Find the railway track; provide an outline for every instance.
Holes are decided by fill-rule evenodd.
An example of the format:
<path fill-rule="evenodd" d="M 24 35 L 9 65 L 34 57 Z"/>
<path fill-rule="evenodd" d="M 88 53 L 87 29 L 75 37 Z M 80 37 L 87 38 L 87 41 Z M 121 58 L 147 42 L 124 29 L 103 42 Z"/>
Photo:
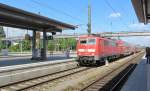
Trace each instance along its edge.
<path fill-rule="evenodd" d="M 92 69 L 87 70 L 83 72 L 78 73 L 71 76 L 67 77 L 64 78 L 53 82 L 49 82 L 46 84 L 41 85 L 37 87 L 29 89 L 29 91 L 79 91 L 83 89 L 83 87 L 85 87 L 93 81 L 95 81 L 95 79 L 97 79 L 105 75 L 109 72 L 117 68 L 121 65 L 125 65 L 123 64 L 128 63 L 126 62 L 134 59 L 132 58 L 139 56 L 136 54 L 134 55 L 133 55 L 130 57 L 125 58 L 121 59 L 118 61 L 111 63 L 109 64 L 111 65 L 105 66 L 95 67 L 93 68 L 92 66 Z"/>
<path fill-rule="evenodd" d="M 113 64 L 115 63 L 110 63 L 113 65 L 115 65 L 111 67 L 109 68 L 105 67 L 107 66 L 95 68 L 84 67 L 80 67 L 74 68 L 67 70 L 51 74 L 39 77 L 38 77 L 31 79 L 23 81 L 21 81 L 11 84 L 6 85 L 2 87 L 0 87 L 0 91 L 18 91 L 22 90 L 27 91 L 46 91 L 42 89 L 47 89 L 46 87 L 49 86 L 51 87 L 49 89 L 52 87 L 52 89 L 56 89 L 55 88 L 58 90 L 50 90 L 51 91 L 62 91 L 56 88 L 64 86 L 63 87 L 62 89 L 66 88 L 68 83 L 66 85 L 65 82 L 69 81 L 69 85 L 71 81 L 72 82 L 74 83 L 70 84 L 74 86 L 79 82 L 74 82 L 78 80 L 80 83 L 83 75 L 85 80 L 85 78 L 87 79 L 85 74 L 88 74 L 92 72 L 90 71 L 100 70 L 104 69 L 113 70 L 110 68 L 112 68 L 116 65 Z M 99 86 L 100 88 L 96 88 L 98 89 L 96 90 L 92 88 L 92 91 L 99 91 L 97 90 L 100 89 L 106 89 L 108 86 L 110 90 L 110 85 L 110 84 L 107 84 L 112 78 L 121 72 L 127 67 L 130 65 L 126 63 L 132 63 L 129 61 L 125 62 L 123 62 L 124 64 L 121 63 L 122 65 L 118 67 L 118 65 L 113 72 L 110 72 L 102 77 L 93 81 L 91 85 L 91 83 L 87 86 L 86 84 L 86 87 L 84 86 L 79 90 L 86 91 L 90 91 L 87 89 L 91 88 L 95 84 L 99 82 L 101 82 L 100 85 L 99 84 L 95 86 Z M 121 79 L 119 83 L 118 79 L 115 83 L 113 83 L 113 86 L 111 85 L 111 88 L 116 89 L 118 89 L 119 86 L 122 81 Z M 142 55 L 140 54 L 135 57 L 140 56 L 137 58 L 132 58 L 129 60 L 137 59 Z M 45 87 L 46 88 L 42 88 L 45 86 L 42 85 L 46 85 Z M 115 64 L 120 64 L 116 62 Z M 131 72 L 128 69 L 129 73 Z M 66 90 L 69 91 L 73 91 L 71 90 Z M 84 87 L 85 87 L 83 90 L 82 88 Z M 111 91 L 115 91 L 117 90 L 113 90 Z M 123 73 L 122 73 L 123 75 L 125 74 Z M 77 91 L 79 91 L 78 90 L 74 90 Z M 110 91 L 109 90 L 105 90 L 108 91 Z M 58 86 L 61 85 L 63 86 Z M 81 79 L 80 77 L 81 75 Z M 121 75 L 120 77 L 122 77 Z M 111 81 L 113 82 L 115 81 Z M 64 91 L 66 91 L 65 89 Z M 111 76 L 113 77 L 110 77 Z M 43 90 L 40 90 L 41 89 Z"/>
<path fill-rule="evenodd" d="M 140 54 L 138 55 L 129 61 L 121 65 L 114 70 L 111 71 L 102 77 L 98 79 L 97 79 L 84 88 L 80 90 L 83 91 L 120 91 L 120 90 L 122 86 L 125 82 L 128 77 L 134 69 L 136 66 L 136 64 L 139 59 L 140 58 L 144 55 L 142 54 Z"/>
<path fill-rule="evenodd" d="M 44 83 L 52 81 L 63 78 L 64 77 L 72 75 L 89 69 L 91 68 L 83 67 L 78 67 L 76 68 L 61 72 L 59 72 L 52 74 L 36 78 L 24 81 L 18 82 L 11 84 L 1 87 L 0 86 L 0 91 L 14 91 L 27 90 L 28 89 Z"/>
<path fill-rule="evenodd" d="M 15 83 L 28 80 L 28 79 L 32 79 L 47 75 L 61 72 L 66 71 L 70 69 L 73 69 L 78 67 L 77 62 L 69 60 L 67 60 L 65 61 L 49 62 L 44 62 L 29 64 L 20 65 L 5 67 L 1 67 L 0 70 L 0 87 Z"/>

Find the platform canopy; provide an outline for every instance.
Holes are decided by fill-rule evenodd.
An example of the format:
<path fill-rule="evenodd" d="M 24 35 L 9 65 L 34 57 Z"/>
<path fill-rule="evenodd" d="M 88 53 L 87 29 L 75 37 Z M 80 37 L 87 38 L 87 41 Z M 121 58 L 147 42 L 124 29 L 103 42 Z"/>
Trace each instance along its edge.
<path fill-rule="evenodd" d="M 137 16 L 139 20 L 139 22 L 147 24 L 148 23 L 150 23 L 150 0 L 132 0 L 132 3 L 135 10 Z"/>
<path fill-rule="evenodd" d="M 57 32 L 57 31 L 59 32 L 63 30 L 72 29 L 73 31 L 76 27 L 72 25 L 68 24 L 46 17 L 36 14 L 25 11 L 17 8 L 13 7 L 0 3 L 0 25 L 5 26 L 18 28 L 27 29 L 41 31 L 53 32 L 53 31 Z"/>

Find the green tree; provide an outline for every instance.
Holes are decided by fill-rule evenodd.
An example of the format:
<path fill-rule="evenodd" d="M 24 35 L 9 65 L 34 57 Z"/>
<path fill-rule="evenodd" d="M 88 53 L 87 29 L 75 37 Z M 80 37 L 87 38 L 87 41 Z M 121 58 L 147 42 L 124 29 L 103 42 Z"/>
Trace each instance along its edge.
<path fill-rule="evenodd" d="M 3 38 L 7 37 L 6 36 L 6 35 L 2 26 L 0 26 L 0 39 Z"/>
<path fill-rule="evenodd" d="M 31 49 L 31 41 L 29 40 L 24 40 L 20 42 L 20 46 L 22 42 L 22 50 L 25 51 L 30 51 Z"/>
<path fill-rule="evenodd" d="M 54 51 L 55 47 L 54 40 L 49 40 L 48 43 L 48 50 L 50 51 Z"/>
<path fill-rule="evenodd" d="M 76 45 L 77 43 L 76 39 L 72 38 L 69 38 L 68 41 L 68 46 L 73 50 L 75 50 L 76 49 Z"/>
<path fill-rule="evenodd" d="M 67 38 L 63 39 L 65 38 L 59 38 L 61 39 L 49 40 L 48 45 L 48 50 L 50 51 L 54 51 L 54 50 L 59 48 L 59 51 L 64 51 L 68 48 L 73 49 L 71 50 L 75 50 L 76 49 L 76 45 L 77 43 L 76 39 L 72 38 Z M 58 44 L 58 45 L 57 46 L 57 44 Z"/>
<path fill-rule="evenodd" d="M 3 39 L 1 38 L 5 38 L 6 36 L 6 35 L 2 26 L 0 26 L 0 50 L 5 48 L 6 46 L 5 47 L 5 42 L 1 40 Z"/>
<path fill-rule="evenodd" d="M 6 46 L 4 42 L 5 41 L 0 40 L 0 52 L 1 50 L 6 48 Z"/>
<path fill-rule="evenodd" d="M 60 39 L 59 40 L 60 48 L 62 51 L 66 49 L 68 44 L 67 43 L 66 39 L 62 39 L 64 38 Z"/>
<path fill-rule="evenodd" d="M 20 52 L 20 48 L 18 43 L 17 45 L 14 45 L 9 48 L 9 51 L 12 52 Z"/>
<path fill-rule="evenodd" d="M 76 43 L 77 43 L 75 39 L 73 38 L 67 38 L 65 39 L 59 39 L 60 49 L 62 50 L 66 50 L 64 49 L 70 48 L 74 50 L 76 49 Z"/>

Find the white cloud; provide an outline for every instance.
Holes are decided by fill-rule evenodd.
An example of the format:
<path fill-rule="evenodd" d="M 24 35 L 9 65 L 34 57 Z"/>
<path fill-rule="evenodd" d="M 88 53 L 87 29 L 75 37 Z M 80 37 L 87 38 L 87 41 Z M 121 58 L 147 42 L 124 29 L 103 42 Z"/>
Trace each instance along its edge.
<path fill-rule="evenodd" d="M 128 26 L 131 31 L 146 31 L 150 29 L 150 25 L 145 25 L 142 23 L 134 23 L 136 24 L 131 24 Z"/>
<path fill-rule="evenodd" d="M 108 16 L 111 18 L 117 18 L 121 16 L 122 15 L 118 12 L 116 13 L 112 13 Z"/>

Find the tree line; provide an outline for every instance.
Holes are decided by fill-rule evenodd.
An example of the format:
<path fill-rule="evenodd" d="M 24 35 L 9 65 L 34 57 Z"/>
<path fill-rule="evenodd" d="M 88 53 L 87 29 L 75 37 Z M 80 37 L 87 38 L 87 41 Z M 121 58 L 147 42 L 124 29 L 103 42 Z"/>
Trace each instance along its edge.
<path fill-rule="evenodd" d="M 31 51 L 32 49 L 31 50 L 32 46 L 32 41 L 27 39 L 19 41 L 20 40 L 16 41 L 15 40 L 15 44 L 11 44 L 11 43 L 10 41 L 2 40 L 2 38 L 6 38 L 6 35 L 4 30 L 2 26 L 0 26 L 0 51 L 3 49 L 7 49 L 11 52 L 15 52 L 26 51 Z M 76 46 L 77 42 L 76 39 L 72 38 L 58 38 L 60 39 L 47 40 L 47 47 L 48 51 L 65 51 L 66 49 L 75 50 L 76 50 Z M 42 39 L 40 39 L 39 43 L 40 45 L 37 44 L 39 49 L 42 48 Z"/>
<path fill-rule="evenodd" d="M 47 47 L 48 51 L 66 51 L 64 50 L 69 49 L 75 51 L 76 49 L 76 43 L 77 43 L 76 39 L 72 38 L 69 38 L 65 39 L 61 38 L 61 39 L 48 40 L 47 43 Z M 27 51 L 25 52 L 31 51 L 32 45 L 32 41 L 28 40 L 24 40 L 20 41 L 17 41 L 19 42 L 15 45 L 8 46 L 9 51 L 12 52 L 20 52 L 22 50 L 23 51 Z M 42 40 L 40 40 L 40 44 L 39 49 L 43 48 L 42 47 Z M 5 48 L 7 47 L 2 47 Z M 6 46 L 5 44 L 4 46 Z"/>

